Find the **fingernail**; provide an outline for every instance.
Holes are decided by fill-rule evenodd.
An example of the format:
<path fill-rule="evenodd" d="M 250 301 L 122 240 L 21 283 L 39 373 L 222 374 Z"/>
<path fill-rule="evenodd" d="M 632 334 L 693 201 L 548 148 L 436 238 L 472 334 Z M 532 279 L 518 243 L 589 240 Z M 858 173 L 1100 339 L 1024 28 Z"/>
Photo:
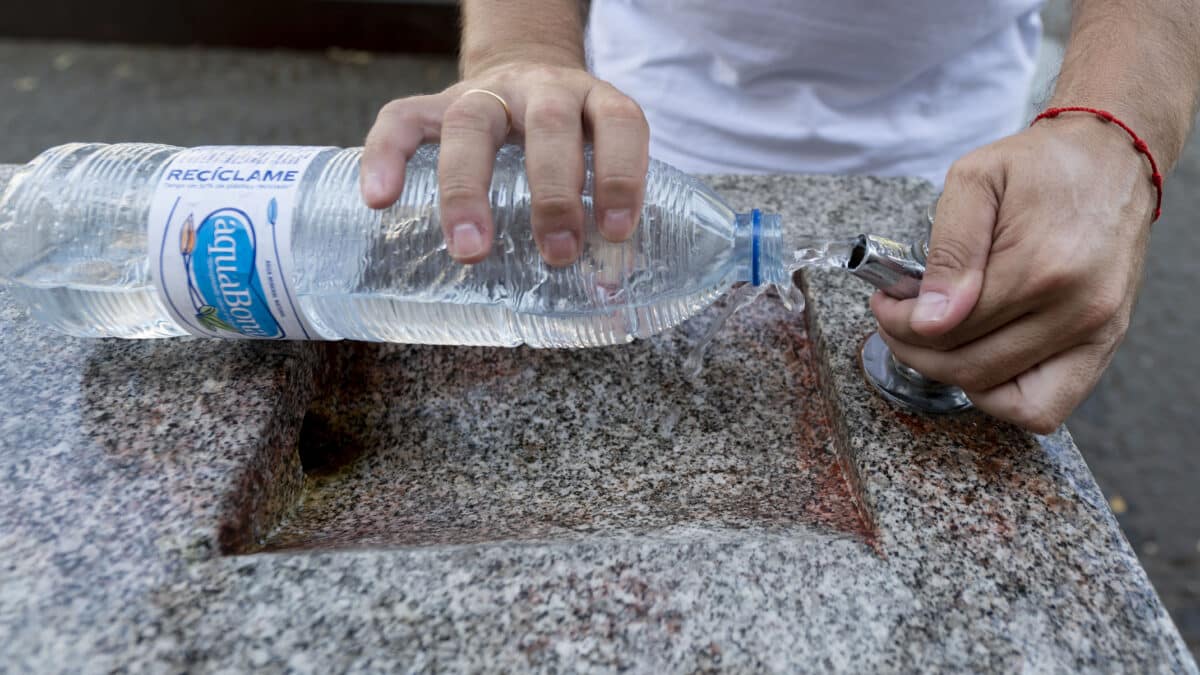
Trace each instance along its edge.
<path fill-rule="evenodd" d="M 919 296 L 911 318 L 912 322 L 925 323 L 940 321 L 945 315 L 948 308 L 948 297 L 941 293 L 929 291 L 931 292 L 922 292 Z"/>
<path fill-rule="evenodd" d="M 632 231 L 633 227 L 632 213 L 630 209 L 610 209 L 605 213 L 602 225 L 603 232 L 606 237 L 611 239 L 620 240 L 626 239 Z"/>
<path fill-rule="evenodd" d="M 543 245 L 547 260 L 553 264 L 566 264 L 572 262 L 577 256 L 578 247 L 575 234 L 567 229 L 546 234 L 543 239 Z"/>
<path fill-rule="evenodd" d="M 484 250 L 484 243 L 482 234 L 478 226 L 472 223 L 462 223 L 453 227 L 449 244 L 449 249 L 452 256 L 457 259 L 467 259 L 476 257 Z"/>
<path fill-rule="evenodd" d="M 384 192 L 384 182 L 382 174 L 376 171 L 369 171 L 365 174 L 364 181 L 364 185 L 368 198 L 378 198 Z"/>

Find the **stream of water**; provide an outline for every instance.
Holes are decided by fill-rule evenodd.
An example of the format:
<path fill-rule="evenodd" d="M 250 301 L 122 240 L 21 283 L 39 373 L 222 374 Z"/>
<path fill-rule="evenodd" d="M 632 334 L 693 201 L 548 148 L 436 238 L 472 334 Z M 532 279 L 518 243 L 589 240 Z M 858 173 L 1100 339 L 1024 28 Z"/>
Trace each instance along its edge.
<path fill-rule="evenodd" d="M 792 260 L 787 266 L 787 276 L 789 283 L 775 286 L 779 299 L 789 311 L 803 311 L 805 307 L 803 293 L 789 281 L 795 272 L 805 268 L 828 269 L 846 268 L 854 240 L 831 240 L 825 242 L 796 248 L 793 253 Z M 690 351 L 683 364 L 686 375 L 692 379 L 698 378 L 702 371 L 705 354 L 716 335 L 733 314 L 752 303 L 767 290 L 767 286 L 754 287 L 747 284 L 737 287 L 730 292 L 727 303 Z"/>

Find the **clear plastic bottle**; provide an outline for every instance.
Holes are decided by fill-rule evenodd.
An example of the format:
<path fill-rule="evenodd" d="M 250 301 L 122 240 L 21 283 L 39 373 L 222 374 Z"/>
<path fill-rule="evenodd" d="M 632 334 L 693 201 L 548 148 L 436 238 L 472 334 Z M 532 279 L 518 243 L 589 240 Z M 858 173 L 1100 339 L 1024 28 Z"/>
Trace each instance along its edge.
<path fill-rule="evenodd" d="M 458 265 L 447 254 L 438 220 L 436 167 L 438 147 L 422 146 L 408 165 L 402 199 L 386 210 L 366 208 L 357 187 L 361 149 L 322 149 L 303 174 L 293 219 L 291 279 L 300 311 L 320 338 L 463 345 L 578 347 L 619 344 L 673 327 L 707 306 L 736 283 L 778 284 L 786 280 L 778 215 L 737 214 L 706 185 L 662 163 L 651 161 L 640 227 L 629 241 L 617 244 L 603 240 L 592 223 L 590 153 L 584 194 L 587 222 L 582 259 L 569 267 L 555 268 L 542 261 L 529 229 L 530 199 L 521 148 L 506 145 L 498 154 L 490 193 L 496 227 L 493 255 L 475 265 Z M 181 149 L 149 144 L 72 144 L 49 149 L 17 173 L 0 200 L 0 277 L 38 319 L 71 336 L 153 338 L 188 334 L 167 309 L 151 277 L 146 230 L 151 201 L 164 167 Z"/>

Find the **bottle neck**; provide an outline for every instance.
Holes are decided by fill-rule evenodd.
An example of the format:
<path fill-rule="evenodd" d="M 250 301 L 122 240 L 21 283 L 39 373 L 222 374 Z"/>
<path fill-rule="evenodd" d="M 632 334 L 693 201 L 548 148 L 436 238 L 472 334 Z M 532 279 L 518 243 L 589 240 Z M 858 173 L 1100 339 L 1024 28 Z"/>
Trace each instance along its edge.
<path fill-rule="evenodd" d="M 770 284 L 783 283 L 788 275 L 782 259 L 782 235 L 781 216 L 777 214 L 764 214 L 757 209 L 750 212 L 736 214 L 735 225 L 735 259 L 737 263 L 738 281 L 747 282 L 755 286 Z"/>

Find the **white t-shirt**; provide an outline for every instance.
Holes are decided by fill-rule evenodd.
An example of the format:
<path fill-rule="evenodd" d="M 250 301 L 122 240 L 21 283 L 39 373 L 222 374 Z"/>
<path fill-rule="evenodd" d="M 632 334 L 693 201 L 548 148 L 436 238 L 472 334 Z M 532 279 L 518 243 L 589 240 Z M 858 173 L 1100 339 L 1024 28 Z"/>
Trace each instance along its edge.
<path fill-rule="evenodd" d="M 1042 29 L 1036 0 L 593 0 L 588 32 L 589 59 L 595 75 L 611 82 L 643 106 L 651 127 L 651 155 L 694 173 L 857 173 L 922 176 L 940 185 L 951 162 L 972 149 L 1016 131 L 1025 121 L 1027 99 Z"/>

